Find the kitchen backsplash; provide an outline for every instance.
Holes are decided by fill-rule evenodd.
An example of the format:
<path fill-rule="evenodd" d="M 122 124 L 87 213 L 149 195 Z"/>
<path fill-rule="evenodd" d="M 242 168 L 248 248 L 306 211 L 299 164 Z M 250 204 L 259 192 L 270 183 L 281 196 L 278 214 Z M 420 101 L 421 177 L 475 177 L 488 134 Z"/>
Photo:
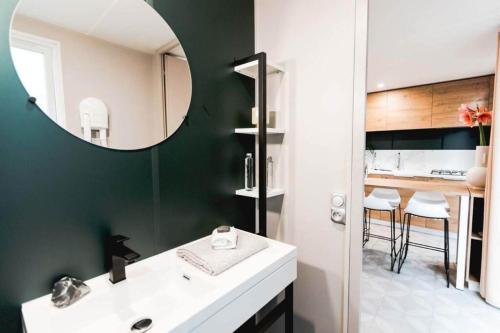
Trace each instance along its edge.
<path fill-rule="evenodd" d="M 372 170 L 375 169 L 396 170 L 399 152 L 401 154 L 400 161 L 400 171 L 414 172 L 419 173 L 429 173 L 434 169 L 457 170 L 468 170 L 474 165 L 475 150 L 375 150 L 373 151 L 367 150 L 365 156 L 365 162 L 368 168 Z"/>

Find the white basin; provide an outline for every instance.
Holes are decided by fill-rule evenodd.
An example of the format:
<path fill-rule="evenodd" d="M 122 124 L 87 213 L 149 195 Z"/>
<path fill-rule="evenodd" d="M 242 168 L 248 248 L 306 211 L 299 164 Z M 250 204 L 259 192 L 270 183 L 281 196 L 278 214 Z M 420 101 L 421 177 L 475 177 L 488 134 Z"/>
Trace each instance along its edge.
<path fill-rule="evenodd" d="M 92 292 L 80 301 L 65 309 L 58 309 L 53 306 L 48 295 L 23 304 L 22 311 L 27 333 L 93 333 L 97 332 L 128 333 L 133 323 L 144 318 L 150 318 L 154 321 L 150 333 L 183 332 L 207 332 L 206 327 L 220 327 L 217 332 L 232 332 L 275 296 L 296 278 L 296 251 L 295 247 L 269 239 L 269 248 L 258 253 L 216 277 L 209 276 L 177 258 L 174 249 L 152 257 L 127 267 L 127 280 L 114 285 L 109 282 L 107 273 L 85 282 L 91 287 Z M 225 311 L 232 314 L 226 318 L 217 314 Z M 251 308 L 249 303 L 255 303 Z"/>

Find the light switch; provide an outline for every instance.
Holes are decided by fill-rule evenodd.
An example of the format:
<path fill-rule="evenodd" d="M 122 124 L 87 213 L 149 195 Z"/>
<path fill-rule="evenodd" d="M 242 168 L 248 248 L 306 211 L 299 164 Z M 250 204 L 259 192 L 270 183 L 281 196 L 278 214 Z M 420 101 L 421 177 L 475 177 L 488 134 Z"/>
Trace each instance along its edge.
<path fill-rule="evenodd" d="M 333 196 L 332 202 L 334 207 L 343 207 L 344 205 L 344 200 L 343 196 L 335 195 L 337 196 Z"/>

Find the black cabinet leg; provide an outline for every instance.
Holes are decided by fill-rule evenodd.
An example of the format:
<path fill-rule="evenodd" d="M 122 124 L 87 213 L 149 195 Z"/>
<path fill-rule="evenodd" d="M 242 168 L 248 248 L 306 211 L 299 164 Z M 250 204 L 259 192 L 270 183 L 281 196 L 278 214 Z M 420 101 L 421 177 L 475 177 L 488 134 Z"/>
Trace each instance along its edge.
<path fill-rule="evenodd" d="M 264 317 L 260 318 L 259 322 L 256 322 L 256 317 L 254 316 L 247 321 L 242 327 L 235 332 L 237 333 L 263 333 L 267 332 L 270 327 L 280 318 L 284 315 L 285 327 L 285 333 L 293 333 L 294 330 L 293 325 L 293 282 L 285 288 L 285 298 L 276 306 Z"/>
<path fill-rule="evenodd" d="M 256 331 L 256 316 L 254 315 L 246 322 L 239 328 L 234 332 L 236 333 L 255 333 Z"/>
<path fill-rule="evenodd" d="M 293 306 L 294 302 L 293 295 L 294 291 L 293 290 L 293 283 L 291 283 L 285 290 L 285 300 L 284 300 L 286 308 L 285 309 L 285 332 L 288 333 L 293 333 L 293 315 L 294 317 L 293 310 Z"/>

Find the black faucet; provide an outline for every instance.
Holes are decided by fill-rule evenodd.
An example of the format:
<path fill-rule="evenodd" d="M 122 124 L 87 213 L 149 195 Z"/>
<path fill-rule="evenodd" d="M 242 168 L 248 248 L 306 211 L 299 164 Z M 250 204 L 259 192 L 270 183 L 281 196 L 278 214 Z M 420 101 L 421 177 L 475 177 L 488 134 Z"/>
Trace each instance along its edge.
<path fill-rule="evenodd" d="M 138 253 L 125 246 L 123 243 L 131 238 L 120 235 L 116 235 L 110 237 L 108 245 L 109 247 L 109 280 L 114 284 L 115 284 L 126 279 L 125 266 L 133 262 L 141 256 Z"/>

